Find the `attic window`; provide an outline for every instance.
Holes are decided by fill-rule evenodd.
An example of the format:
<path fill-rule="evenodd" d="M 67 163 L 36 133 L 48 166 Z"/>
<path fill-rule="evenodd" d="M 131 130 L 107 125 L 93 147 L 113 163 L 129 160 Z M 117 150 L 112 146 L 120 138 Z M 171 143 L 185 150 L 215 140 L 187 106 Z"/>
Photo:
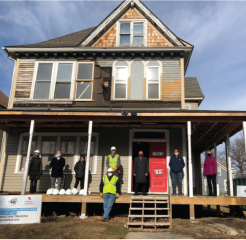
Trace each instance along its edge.
<path fill-rule="evenodd" d="M 119 31 L 118 40 L 118 46 L 143 46 L 146 38 L 146 31 L 144 31 L 145 27 L 145 20 L 120 20 L 120 21 L 118 25 L 118 33 Z"/>

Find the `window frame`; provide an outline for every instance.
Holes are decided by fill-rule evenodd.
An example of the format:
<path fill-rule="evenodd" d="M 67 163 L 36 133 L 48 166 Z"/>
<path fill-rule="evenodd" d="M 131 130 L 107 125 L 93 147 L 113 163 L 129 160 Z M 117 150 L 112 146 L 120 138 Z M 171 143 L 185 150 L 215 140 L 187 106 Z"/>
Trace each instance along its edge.
<path fill-rule="evenodd" d="M 113 99 L 116 100 L 128 100 L 128 87 L 129 71 L 129 66 L 115 66 L 114 69 L 114 92 Z M 126 97 L 124 98 L 117 98 L 115 97 L 116 81 L 116 76 L 117 68 L 126 68 L 127 73 L 127 77 L 125 81 L 126 81 Z"/>
<path fill-rule="evenodd" d="M 94 77 L 95 65 L 95 61 L 84 60 L 82 61 L 77 61 L 76 64 L 75 76 L 74 87 L 74 95 L 73 100 L 76 101 L 93 101 L 93 97 L 94 81 Z M 91 99 L 77 99 L 76 96 L 77 86 L 77 82 L 92 82 Z M 92 71 L 92 79 L 77 79 L 78 72 L 78 68 L 79 64 L 93 64 Z"/>
<path fill-rule="evenodd" d="M 69 170 L 64 170 L 63 173 L 66 174 L 71 174 L 75 175 L 74 167 L 80 156 L 79 151 L 80 137 L 83 136 L 88 136 L 88 133 L 59 133 L 53 132 L 55 133 L 34 133 L 33 136 L 37 136 L 37 147 L 41 152 L 42 142 L 42 137 L 55 136 L 56 136 L 56 143 L 55 152 L 57 152 L 61 147 L 61 138 L 63 137 L 67 137 L 71 136 L 76 138 L 75 145 L 75 152 L 73 158 L 73 168 L 72 166 L 71 171 Z M 24 174 L 24 172 L 20 170 L 21 161 L 22 155 L 22 151 L 23 141 L 25 136 L 29 136 L 29 132 L 24 132 L 26 133 L 21 133 L 19 139 L 18 150 L 16 158 L 16 161 L 14 174 Z M 92 136 L 95 136 L 96 140 L 95 141 L 95 153 L 93 157 L 94 164 L 94 168 L 91 172 L 92 176 L 93 175 L 97 174 L 98 153 L 99 139 L 99 133 L 92 133 Z M 43 168 L 43 175 L 49 175 L 51 174 L 51 170 L 45 171 Z M 42 152 L 41 155 L 42 157 Z"/>
<path fill-rule="evenodd" d="M 222 175 L 222 171 L 221 167 L 217 167 L 217 174 L 218 172 L 217 176 L 221 176 Z"/>
<path fill-rule="evenodd" d="M 121 19 L 117 22 L 116 39 L 116 46 L 119 47 L 132 47 L 147 46 L 147 20 L 145 19 Z M 120 45 L 120 29 L 121 23 L 130 23 L 130 45 Z M 134 32 L 134 23 L 140 23 L 142 22 L 143 24 L 143 44 L 139 45 L 135 45 L 133 44 Z"/>
<path fill-rule="evenodd" d="M 146 73 L 146 100 L 152 101 L 161 100 L 161 80 L 160 73 L 161 75 L 161 70 L 160 66 L 147 66 Z M 158 87 L 159 98 L 148 98 L 148 90 L 149 84 L 148 73 L 148 69 L 150 68 L 154 68 L 152 67 L 158 68 L 159 84 L 158 82 L 159 89 Z"/>
<path fill-rule="evenodd" d="M 75 75 L 74 77 L 75 71 L 75 61 L 35 61 L 35 66 L 34 73 L 32 81 L 32 85 L 30 99 L 31 100 L 40 102 L 40 101 L 44 102 L 57 101 L 57 102 L 64 101 L 72 101 L 73 99 L 73 95 L 74 89 L 73 91 L 74 85 L 74 81 Z M 56 80 L 58 71 L 58 67 L 59 63 L 68 63 L 73 65 L 72 70 L 71 83 L 70 94 L 70 98 L 62 99 L 55 99 L 55 94 Z M 34 98 L 35 88 L 37 80 L 36 79 L 39 66 L 40 63 L 52 63 L 52 70 L 50 87 L 49 98 L 45 99 L 36 99 Z"/>
<path fill-rule="evenodd" d="M 227 191 L 228 191 L 227 180 L 228 179 L 224 179 L 224 190 Z"/>

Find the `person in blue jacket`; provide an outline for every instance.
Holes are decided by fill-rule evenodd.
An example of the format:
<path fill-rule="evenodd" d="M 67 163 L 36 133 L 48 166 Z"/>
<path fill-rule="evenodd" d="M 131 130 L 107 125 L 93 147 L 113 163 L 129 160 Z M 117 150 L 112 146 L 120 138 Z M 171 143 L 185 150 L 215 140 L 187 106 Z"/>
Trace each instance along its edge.
<path fill-rule="evenodd" d="M 182 171 L 185 166 L 185 164 L 183 158 L 179 155 L 179 151 L 180 150 L 176 149 L 174 151 L 174 156 L 172 156 L 170 160 L 169 165 L 171 169 L 171 174 L 173 190 L 173 195 L 176 195 L 176 180 L 178 177 L 178 183 L 179 195 L 182 195 L 182 181 L 183 173 Z"/>

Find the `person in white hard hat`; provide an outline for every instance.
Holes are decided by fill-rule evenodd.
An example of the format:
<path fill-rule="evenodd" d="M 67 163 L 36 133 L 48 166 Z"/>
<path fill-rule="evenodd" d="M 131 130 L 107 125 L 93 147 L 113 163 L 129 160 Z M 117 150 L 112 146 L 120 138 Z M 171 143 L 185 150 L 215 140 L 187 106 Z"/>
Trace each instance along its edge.
<path fill-rule="evenodd" d="M 111 148 L 111 154 L 109 155 L 108 156 L 106 160 L 106 164 L 107 168 L 112 168 L 114 172 L 114 175 L 118 177 L 120 172 L 119 173 L 119 169 L 121 164 L 120 156 L 117 154 L 116 153 L 116 148 L 117 147 L 113 146 Z"/>
<path fill-rule="evenodd" d="M 42 174 L 42 159 L 41 159 L 39 154 L 40 154 L 39 150 L 35 150 L 34 152 L 34 156 L 31 159 L 29 163 L 29 169 L 28 173 L 30 182 L 30 193 L 36 193 L 36 190 L 37 182 L 40 178 Z"/>
<path fill-rule="evenodd" d="M 102 178 L 99 189 L 100 191 L 100 197 L 103 197 L 104 203 L 103 205 L 104 209 L 104 214 L 102 220 L 104 222 L 109 220 L 109 215 L 114 203 L 115 199 L 115 198 L 119 198 L 120 189 L 120 185 L 118 179 L 119 178 L 114 175 L 113 174 L 113 169 L 111 168 L 109 168 L 107 172 L 107 175 Z"/>

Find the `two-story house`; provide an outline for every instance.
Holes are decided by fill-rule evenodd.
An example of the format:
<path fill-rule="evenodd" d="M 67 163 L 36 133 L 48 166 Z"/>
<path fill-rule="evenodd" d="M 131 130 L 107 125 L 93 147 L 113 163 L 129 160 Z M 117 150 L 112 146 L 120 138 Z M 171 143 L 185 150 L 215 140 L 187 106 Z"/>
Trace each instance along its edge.
<path fill-rule="evenodd" d="M 242 122 L 246 120 L 244 112 L 199 111 L 198 108 L 204 97 L 196 77 L 184 78 L 193 50 L 193 46 L 175 35 L 172 31 L 139 0 L 125 0 L 97 26 L 39 43 L 24 45 L 3 47 L 9 58 L 15 61 L 15 65 L 11 93 L 8 110 L 0 112 L 0 127 L 6 131 L 1 159 L 1 191 L 20 191 L 28 148 L 30 123 L 32 119 L 36 121 L 31 146 L 31 152 L 38 148 L 41 152 L 44 173 L 37 187 L 37 192 L 45 192 L 50 186 L 50 171 L 48 167 L 50 159 L 55 155 L 57 150 L 61 150 L 66 160 L 65 175 L 65 189 L 72 188 L 75 181 L 74 166 L 81 153 L 86 156 L 88 140 L 88 121 L 93 121 L 93 130 L 91 143 L 89 188 L 94 192 L 98 192 L 100 180 L 106 171 L 106 158 L 110 151 L 111 146 L 116 146 L 117 152 L 121 157 L 121 173 L 120 177 L 122 193 L 131 193 L 134 185 L 132 170 L 133 162 L 140 149 L 149 159 L 149 193 L 168 193 L 168 163 L 174 149 L 178 148 L 186 163 L 183 180 L 184 195 L 193 194 L 193 181 L 189 180 L 196 176 L 194 191 L 201 192 L 200 153 L 208 148 L 212 148 L 226 139 L 227 133 L 229 137 L 242 129 Z"/>

